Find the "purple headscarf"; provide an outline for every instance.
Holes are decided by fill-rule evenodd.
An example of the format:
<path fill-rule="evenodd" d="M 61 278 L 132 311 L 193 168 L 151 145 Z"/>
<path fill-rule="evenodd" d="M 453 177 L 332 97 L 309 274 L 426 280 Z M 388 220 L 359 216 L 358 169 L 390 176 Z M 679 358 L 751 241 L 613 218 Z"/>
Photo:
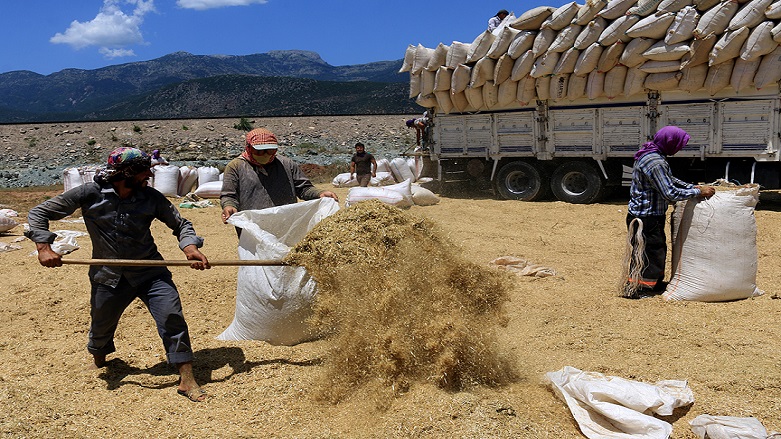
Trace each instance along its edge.
<path fill-rule="evenodd" d="M 654 136 L 653 140 L 644 144 L 634 156 L 635 160 L 639 159 L 648 153 L 655 152 L 665 156 L 671 156 L 683 149 L 691 138 L 683 129 L 675 126 L 665 126 L 658 131 Z"/>

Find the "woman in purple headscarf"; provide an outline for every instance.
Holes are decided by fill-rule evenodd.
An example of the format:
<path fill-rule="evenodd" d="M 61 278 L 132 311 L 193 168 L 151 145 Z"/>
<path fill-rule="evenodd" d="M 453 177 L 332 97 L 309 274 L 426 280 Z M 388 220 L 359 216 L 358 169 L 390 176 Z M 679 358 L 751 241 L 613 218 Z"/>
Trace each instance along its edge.
<path fill-rule="evenodd" d="M 650 294 L 663 292 L 666 285 L 663 281 L 665 273 L 665 264 L 667 248 L 665 231 L 666 213 L 669 203 L 697 197 L 710 197 L 716 192 L 712 186 L 701 186 L 683 182 L 672 175 L 666 157 L 671 156 L 682 150 L 690 139 L 689 134 L 679 127 L 665 126 L 656 133 L 652 141 L 645 143 L 635 155 L 635 159 L 628 211 L 626 220 L 632 249 L 632 255 L 624 266 L 628 265 L 628 278 L 624 287 L 623 296 L 631 298 L 645 297 Z"/>

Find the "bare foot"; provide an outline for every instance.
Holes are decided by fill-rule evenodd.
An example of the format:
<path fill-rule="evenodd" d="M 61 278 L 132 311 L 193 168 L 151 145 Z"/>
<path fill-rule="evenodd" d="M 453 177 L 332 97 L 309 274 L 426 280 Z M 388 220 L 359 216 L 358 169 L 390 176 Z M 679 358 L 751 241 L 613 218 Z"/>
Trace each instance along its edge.
<path fill-rule="evenodd" d="M 96 370 L 101 368 L 105 366 L 107 362 L 106 361 L 106 356 L 104 355 L 97 355 L 93 354 L 93 361 L 88 368 L 90 370 Z"/>
<path fill-rule="evenodd" d="M 207 397 L 207 393 L 201 387 L 196 387 L 188 390 L 180 389 L 176 390 L 178 394 L 186 397 L 191 401 L 196 402 L 200 402 L 204 401 Z"/>

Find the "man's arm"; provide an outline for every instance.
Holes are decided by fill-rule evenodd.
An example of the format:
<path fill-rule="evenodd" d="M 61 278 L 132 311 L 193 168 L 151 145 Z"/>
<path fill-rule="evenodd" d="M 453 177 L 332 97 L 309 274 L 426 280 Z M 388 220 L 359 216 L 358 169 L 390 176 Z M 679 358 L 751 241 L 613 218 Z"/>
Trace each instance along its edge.
<path fill-rule="evenodd" d="M 355 174 L 355 166 L 356 166 L 354 161 L 351 161 L 350 166 L 350 179 L 352 179 Z"/>
<path fill-rule="evenodd" d="M 375 177 L 376 177 L 377 164 L 376 160 L 372 157 L 371 161 L 372 167 L 372 176 Z"/>
<path fill-rule="evenodd" d="M 53 251 L 50 245 L 56 239 L 56 234 L 49 230 L 49 222 L 53 220 L 59 220 L 75 212 L 80 206 L 80 199 L 86 192 L 85 184 L 46 201 L 31 209 L 28 215 L 29 230 L 23 234 L 35 243 L 38 251 L 38 259 L 40 264 L 47 267 L 58 267 L 62 265 L 61 255 Z"/>

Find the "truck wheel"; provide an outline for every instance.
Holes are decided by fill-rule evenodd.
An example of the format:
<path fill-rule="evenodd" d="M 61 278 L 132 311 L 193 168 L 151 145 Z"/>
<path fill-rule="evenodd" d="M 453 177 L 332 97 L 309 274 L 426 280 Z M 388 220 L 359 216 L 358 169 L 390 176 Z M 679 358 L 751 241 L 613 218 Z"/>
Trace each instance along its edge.
<path fill-rule="evenodd" d="M 515 161 L 504 165 L 498 172 L 496 178 L 496 189 L 501 198 L 525 201 L 534 201 L 542 199 L 547 195 L 549 186 L 548 177 L 542 168 L 524 161 Z"/>
<path fill-rule="evenodd" d="M 557 199 L 563 201 L 576 204 L 589 204 L 597 201 L 606 193 L 606 184 L 596 167 L 586 162 L 580 161 L 570 161 L 562 164 L 555 170 L 551 178 L 551 190 Z"/>

